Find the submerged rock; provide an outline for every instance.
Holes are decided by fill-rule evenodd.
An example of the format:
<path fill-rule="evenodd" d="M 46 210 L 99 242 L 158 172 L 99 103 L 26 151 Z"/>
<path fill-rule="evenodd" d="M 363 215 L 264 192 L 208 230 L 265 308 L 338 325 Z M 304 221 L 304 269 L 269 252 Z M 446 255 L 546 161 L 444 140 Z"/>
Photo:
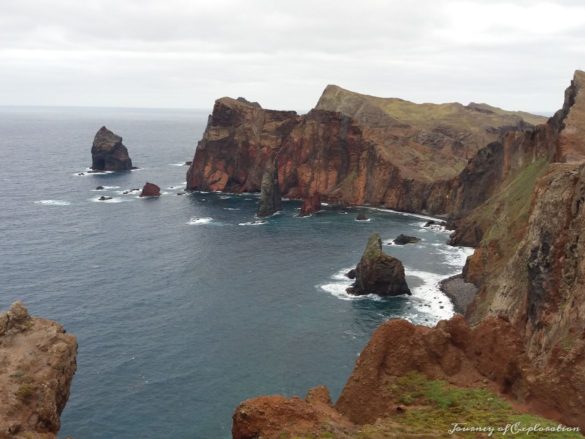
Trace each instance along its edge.
<path fill-rule="evenodd" d="M 420 241 L 420 238 L 417 237 L 401 234 L 396 238 L 393 240 L 394 244 L 401 245 L 416 243 Z"/>
<path fill-rule="evenodd" d="M 95 171 L 123 171 L 133 169 L 132 162 L 129 156 L 127 148 L 122 144 L 122 139 L 104 126 L 96 133 L 91 151 L 92 157 L 92 164 L 91 169 Z"/>
<path fill-rule="evenodd" d="M 102 196 L 97 200 L 101 201 L 105 201 L 110 200 L 113 198 L 110 196 Z"/>
<path fill-rule="evenodd" d="M 321 205 L 320 194 L 316 193 L 308 198 L 303 199 L 303 204 L 298 215 L 302 217 L 304 216 L 308 216 L 321 210 Z"/>
<path fill-rule="evenodd" d="M 148 182 L 143 186 L 141 193 L 140 192 L 140 197 L 159 197 L 160 195 L 160 187 L 155 184 Z"/>
<path fill-rule="evenodd" d="M 355 281 L 352 287 L 348 288 L 347 292 L 355 295 L 376 294 L 382 296 L 393 296 L 405 294 L 411 294 L 405 279 L 405 273 L 403 265 L 400 260 L 386 254 L 382 250 L 382 242 L 380 236 L 376 233 L 371 235 L 361 259 L 355 270 Z"/>
<path fill-rule="evenodd" d="M 276 160 L 268 164 L 263 176 L 261 186 L 261 193 L 257 213 L 257 217 L 265 217 L 270 216 L 282 209 L 282 202 L 278 179 L 278 165 Z"/>
<path fill-rule="evenodd" d="M 367 221 L 370 219 L 363 213 L 358 213 L 357 218 L 356 216 L 356 221 Z"/>
<path fill-rule="evenodd" d="M 104 190 L 104 186 L 100 186 L 102 185 L 98 186 L 97 186 L 95 190 Z"/>

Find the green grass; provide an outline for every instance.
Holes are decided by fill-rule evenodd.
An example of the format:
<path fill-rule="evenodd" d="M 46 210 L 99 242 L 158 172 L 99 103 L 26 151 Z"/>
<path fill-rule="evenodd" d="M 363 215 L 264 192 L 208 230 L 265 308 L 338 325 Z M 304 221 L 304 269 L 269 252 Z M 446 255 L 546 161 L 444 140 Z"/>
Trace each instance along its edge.
<path fill-rule="evenodd" d="M 572 432 L 554 433 L 509 434 L 498 433 L 497 428 L 504 428 L 509 424 L 516 424 L 527 427 L 538 425 L 556 428 L 556 423 L 537 416 L 522 413 L 514 409 L 508 402 L 486 389 L 455 387 L 443 381 L 429 380 L 416 372 L 396 379 L 390 387 L 390 391 L 400 396 L 400 400 L 405 406 L 405 412 L 369 426 L 365 426 L 356 438 L 365 439 L 376 439 L 388 436 L 392 433 L 402 432 L 402 434 L 428 434 L 428 437 L 453 437 L 449 432 L 455 424 L 480 427 L 492 427 L 496 430 L 491 437 L 572 438 L 582 438 L 581 434 Z M 477 433 L 460 432 L 458 437 L 475 438 Z"/>

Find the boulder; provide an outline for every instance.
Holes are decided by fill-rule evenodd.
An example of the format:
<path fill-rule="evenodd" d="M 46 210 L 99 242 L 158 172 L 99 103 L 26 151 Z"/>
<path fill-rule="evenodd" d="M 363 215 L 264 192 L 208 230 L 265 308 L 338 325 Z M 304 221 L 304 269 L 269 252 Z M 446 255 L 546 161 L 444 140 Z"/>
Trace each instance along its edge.
<path fill-rule="evenodd" d="M 278 179 L 278 165 L 276 160 L 269 162 L 262 179 L 260 199 L 257 212 L 257 217 L 267 217 L 272 215 L 282 209 L 282 202 Z"/>
<path fill-rule="evenodd" d="M 96 133 L 91 151 L 92 157 L 92 162 L 91 169 L 95 171 L 123 171 L 133 169 L 132 162 L 129 156 L 127 148 L 122 144 L 122 138 L 103 126 Z"/>
<path fill-rule="evenodd" d="M 320 194 L 316 193 L 308 198 L 303 199 L 303 204 L 298 215 L 302 217 L 307 216 L 312 214 L 321 210 L 321 205 Z"/>
<path fill-rule="evenodd" d="M 394 240 L 394 244 L 399 245 L 403 245 L 415 243 L 420 241 L 420 238 L 415 237 L 402 234 L 401 234 L 396 238 Z"/>
<path fill-rule="evenodd" d="M 375 233 L 370 236 L 364 252 L 355 272 L 356 278 L 354 283 L 351 288 L 346 289 L 348 293 L 356 295 L 375 294 L 382 296 L 393 296 L 411 293 L 406 282 L 404 267 L 400 260 L 386 254 L 382 250 L 382 242 L 379 234 Z"/>
<path fill-rule="evenodd" d="M 360 212 L 357 216 L 356 219 L 358 221 L 368 221 L 369 219 L 365 214 Z"/>
<path fill-rule="evenodd" d="M 160 195 L 160 187 L 155 184 L 148 182 L 143 186 L 141 193 L 140 192 L 140 197 L 159 197 Z"/>

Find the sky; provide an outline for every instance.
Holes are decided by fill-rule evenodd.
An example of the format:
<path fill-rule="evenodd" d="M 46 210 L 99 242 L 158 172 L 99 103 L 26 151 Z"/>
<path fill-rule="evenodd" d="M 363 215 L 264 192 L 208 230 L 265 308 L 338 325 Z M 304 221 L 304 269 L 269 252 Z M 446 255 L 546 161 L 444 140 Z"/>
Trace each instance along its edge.
<path fill-rule="evenodd" d="M 398 97 L 416 102 L 485 102 L 508 109 L 550 113 L 562 106 L 563 93 L 576 69 L 585 69 L 585 0 L 485 0 L 463 1 L 441 0 L 292 0 L 0 0 L 0 105 L 86 106 L 211 109 L 214 100 L 222 96 L 243 97 L 260 102 L 264 108 L 289 109 L 305 112 L 315 105 L 326 84 L 335 84 L 354 91 L 384 97 Z"/>

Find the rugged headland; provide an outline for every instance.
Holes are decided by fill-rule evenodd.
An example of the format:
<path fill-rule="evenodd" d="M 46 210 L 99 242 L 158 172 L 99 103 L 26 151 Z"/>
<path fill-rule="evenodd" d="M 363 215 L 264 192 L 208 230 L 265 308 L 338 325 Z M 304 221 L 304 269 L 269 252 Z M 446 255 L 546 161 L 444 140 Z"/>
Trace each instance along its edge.
<path fill-rule="evenodd" d="M 62 326 L 52 321 L 30 316 L 26 308 L 20 303 L 16 301 L 7 312 L 0 314 L 0 396 L 0 438 L 55 438 L 60 426 L 60 415 L 69 397 L 70 386 L 76 369 L 77 342 L 74 336 L 66 333 Z"/>
<path fill-rule="evenodd" d="M 373 334 L 335 406 L 325 398 L 289 399 L 278 397 L 261 397 L 241 403 L 234 415 L 234 438 L 273 437 L 412 437 L 416 434 L 443 435 L 450 421 L 478 423 L 545 422 L 521 413 L 527 411 L 585 430 L 585 264 L 585 245 L 579 237 L 584 226 L 585 178 L 585 72 L 577 71 L 565 94 L 564 107 L 548 120 L 523 113 L 508 112 L 483 104 L 418 105 L 397 99 L 383 99 L 362 95 L 329 85 L 315 109 L 303 116 L 290 112 L 265 110 L 246 101 L 223 98 L 217 101 L 187 177 L 188 189 L 238 192 L 259 190 L 264 162 L 278 153 L 278 182 L 284 197 L 306 199 L 318 193 L 322 200 L 344 204 L 371 204 L 412 212 L 446 215 L 455 230 L 451 243 L 477 247 L 465 266 L 463 279 L 479 289 L 464 318 L 457 316 L 432 328 L 418 327 L 401 320 L 388 321 Z M 425 430 L 423 419 L 431 420 L 442 428 Z"/>

